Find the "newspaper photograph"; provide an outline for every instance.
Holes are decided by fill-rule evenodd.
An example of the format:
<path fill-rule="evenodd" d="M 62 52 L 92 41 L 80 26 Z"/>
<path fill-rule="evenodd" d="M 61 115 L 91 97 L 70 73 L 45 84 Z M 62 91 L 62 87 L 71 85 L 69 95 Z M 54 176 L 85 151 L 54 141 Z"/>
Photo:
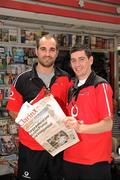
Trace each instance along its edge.
<path fill-rule="evenodd" d="M 26 131 L 42 146 L 53 156 L 54 156 L 65 149 L 80 141 L 74 129 L 70 129 L 66 128 L 64 124 L 64 120 L 66 117 L 65 113 L 64 113 L 59 105 L 55 99 L 52 95 L 48 96 L 47 96 L 40 100 L 36 103 L 32 105 L 26 101 L 23 105 L 15 121 Z"/>

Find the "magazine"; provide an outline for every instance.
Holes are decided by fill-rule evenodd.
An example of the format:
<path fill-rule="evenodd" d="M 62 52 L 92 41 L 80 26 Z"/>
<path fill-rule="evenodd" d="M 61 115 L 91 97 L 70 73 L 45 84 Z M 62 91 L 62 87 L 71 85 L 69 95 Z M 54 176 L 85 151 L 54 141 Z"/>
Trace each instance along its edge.
<path fill-rule="evenodd" d="M 9 30 L 7 29 L 2 29 L 2 41 L 5 42 L 9 42 Z"/>
<path fill-rule="evenodd" d="M 18 33 L 17 29 L 9 29 L 9 42 L 17 42 L 18 34 Z"/>
<path fill-rule="evenodd" d="M 7 135 L 8 133 L 8 120 L 0 120 L 0 136 L 3 135 Z"/>
<path fill-rule="evenodd" d="M 0 136 L 0 155 L 9 155 L 17 152 L 17 148 L 15 144 L 14 136 L 10 135 L 6 135 L 4 136 Z"/>
<path fill-rule="evenodd" d="M 78 142 L 79 142 L 79 139 L 74 129 L 70 129 L 66 128 L 64 124 L 64 120 L 66 116 L 62 110 L 57 102 L 52 95 L 48 96 L 47 96 L 40 100 L 36 103 L 32 105 L 26 101 L 23 105 L 15 121 L 26 131 L 42 146 L 53 156 L 54 156 L 60 152 Z"/>

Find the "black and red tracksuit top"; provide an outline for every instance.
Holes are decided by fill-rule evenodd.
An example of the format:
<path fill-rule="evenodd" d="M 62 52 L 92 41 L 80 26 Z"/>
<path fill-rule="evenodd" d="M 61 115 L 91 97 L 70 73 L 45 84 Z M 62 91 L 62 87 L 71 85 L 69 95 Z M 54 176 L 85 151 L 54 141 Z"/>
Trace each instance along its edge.
<path fill-rule="evenodd" d="M 17 77 L 11 87 L 10 95 L 8 101 L 6 109 L 10 111 L 19 112 L 20 109 L 23 103 L 27 101 L 28 102 L 32 101 L 33 104 L 45 96 L 48 90 L 45 85 L 43 81 L 38 77 L 36 70 L 36 64 L 34 64 L 32 69 L 28 70 L 29 71 L 24 72 Z M 66 113 L 66 105 L 68 88 L 70 83 L 70 79 L 67 73 L 60 69 L 56 67 L 55 68 L 55 74 L 51 80 L 51 82 L 49 88 L 50 93 L 52 94 L 59 104 L 65 113 Z M 31 149 L 36 150 L 43 150 L 44 148 L 37 143 L 27 132 L 20 127 L 19 128 L 19 141 L 23 144 Z"/>
<path fill-rule="evenodd" d="M 96 73 L 92 71 L 85 83 L 82 86 L 78 87 L 77 82 L 70 88 L 67 110 L 68 108 L 68 116 L 71 116 L 73 111 L 72 112 L 73 107 L 77 107 L 78 111 L 74 111 L 77 112 L 77 116 L 75 118 L 79 121 L 83 121 L 85 125 L 86 124 L 94 124 L 99 122 L 103 120 L 104 118 L 113 116 L 112 109 L 113 109 L 112 104 L 113 99 L 112 98 L 113 92 L 111 87 L 109 83 L 104 79 L 97 75 L 96 74 Z M 82 133 L 78 133 L 78 136 L 80 140 L 78 143 L 64 150 L 64 160 L 74 163 L 87 165 L 94 164 L 98 162 L 105 161 L 111 162 L 112 144 L 112 130 L 101 133 L 92 134 Z"/>

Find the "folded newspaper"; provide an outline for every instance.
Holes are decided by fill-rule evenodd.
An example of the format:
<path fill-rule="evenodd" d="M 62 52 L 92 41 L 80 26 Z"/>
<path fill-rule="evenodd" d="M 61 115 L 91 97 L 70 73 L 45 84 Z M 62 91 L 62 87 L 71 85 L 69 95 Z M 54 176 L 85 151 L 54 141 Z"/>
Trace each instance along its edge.
<path fill-rule="evenodd" d="M 70 129 L 65 127 L 64 122 L 66 116 L 59 105 L 55 99 L 52 95 L 48 96 L 47 96 L 40 100 L 36 103 L 32 105 L 26 101 L 23 105 L 15 121 L 26 131 L 42 146 L 53 156 L 54 156 L 65 149 L 79 142 L 79 139 L 74 129 Z"/>

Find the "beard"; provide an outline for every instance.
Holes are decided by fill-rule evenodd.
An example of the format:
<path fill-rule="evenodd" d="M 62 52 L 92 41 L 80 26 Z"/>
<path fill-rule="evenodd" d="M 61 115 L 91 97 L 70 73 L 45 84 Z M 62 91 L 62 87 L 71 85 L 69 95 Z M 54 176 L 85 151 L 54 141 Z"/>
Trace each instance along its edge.
<path fill-rule="evenodd" d="M 48 67 L 48 68 L 54 65 L 55 59 L 49 57 L 48 59 L 48 57 L 46 58 L 40 59 L 38 60 L 39 64 L 40 64 L 44 67 Z"/>

